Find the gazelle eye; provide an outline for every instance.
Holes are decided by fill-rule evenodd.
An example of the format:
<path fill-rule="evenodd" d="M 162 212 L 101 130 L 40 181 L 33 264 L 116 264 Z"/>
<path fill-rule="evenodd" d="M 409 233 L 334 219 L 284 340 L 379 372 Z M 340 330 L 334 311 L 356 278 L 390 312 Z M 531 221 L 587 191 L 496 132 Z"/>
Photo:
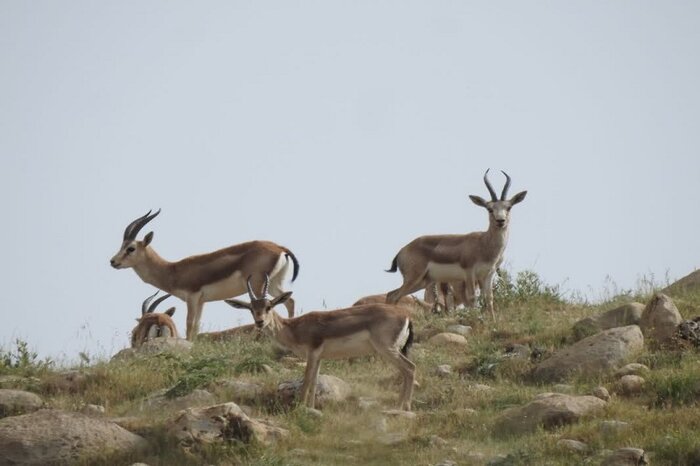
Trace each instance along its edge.
<path fill-rule="evenodd" d="M 126 252 L 129 253 L 133 253 L 135 250 L 136 249 L 132 246 L 131 246 L 127 248 Z"/>

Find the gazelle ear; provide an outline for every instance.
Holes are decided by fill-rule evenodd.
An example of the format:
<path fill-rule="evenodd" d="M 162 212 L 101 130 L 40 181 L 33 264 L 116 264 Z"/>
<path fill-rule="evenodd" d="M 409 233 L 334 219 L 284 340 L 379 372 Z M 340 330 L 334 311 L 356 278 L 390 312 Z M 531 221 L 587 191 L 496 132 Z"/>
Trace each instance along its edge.
<path fill-rule="evenodd" d="M 510 201 L 511 205 L 514 205 L 523 201 L 527 195 L 527 191 L 523 191 L 519 193 L 512 197 Z"/>
<path fill-rule="evenodd" d="M 238 309 L 246 309 L 251 310 L 251 305 L 248 303 L 234 299 L 228 299 L 224 301 L 231 306 Z"/>
<path fill-rule="evenodd" d="M 143 244 L 144 246 L 148 246 L 151 242 L 153 238 L 154 233 L 152 232 L 150 232 L 144 236 Z"/>
<path fill-rule="evenodd" d="M 480 197 L 475 195 L 469 195 L 469 197 L 474 204 L 481 207 L 487 208 L 487 201 Z"/>
<path fill-rule="evenodd" d="M 165 314 L 171 317 L 174 315 L 176 308 L 174 307 L 172 307 L 165 311 Z"/>
<path fill-rule="evenodd" d="M 275 298 L 271 301 L 271 307 L 275 307 L 277 305 L 283 303 L 288 300 L 291 297 L 292 293 L 290 290 L 290 292 L 286 292 L 279 296 Z"/>

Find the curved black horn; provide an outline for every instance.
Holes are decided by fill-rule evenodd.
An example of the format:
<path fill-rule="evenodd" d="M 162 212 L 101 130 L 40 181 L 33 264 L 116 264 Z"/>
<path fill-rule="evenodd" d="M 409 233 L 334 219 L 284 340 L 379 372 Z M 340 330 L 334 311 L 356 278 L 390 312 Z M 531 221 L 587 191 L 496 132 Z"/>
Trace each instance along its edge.
<path fill-rule="evenodd" d="M 126 228 L 124 234 L 124 240 L 133 240 L 139 232 L 143 227 L 160 213 L 160 208 L 158 211 L 151 215 L 151 210 L 147 211 L 149 212 L 143 216 L 138 218 L 129 224 Z"/>
<path fill-rule="evenodd" d="M 154 294 L 148 297 L 143 301 L 142 306 L 142 315 L 144 315 L 149 312 L 150 312 L 149 307 L 151 300 L 159 293 L 158 289 Z"/>
<path fill-rule="evenodd" d="M 498 200 L 496 194 L 496 193 L 489 181 L 487 177 L 490 168 L 486 170 L 484 177 L 484 182 L 490 194 L 491 198 L 492 201 L 496 201 Z"/>
<path fill-rule="evenodd" d="M 247 289 L 249 296 L 251 300 L 255 300 L 257 299 L 254 292 L 253 293 L 251 282 L 252 275 L 250 275 L 247 280 Z"/>
<path fill-rule="evenodd" d="M 262 296 L 262 298 L 266 298 L 267 296 L 269 285 L 269 276 L 266 272 L 265 274 L 265 278 Z"/>
<path fill-rule="evenodd" d="M 502 191 L 501 198 L 499 199 L 503 200 L 506 200 L 507 193 L 509 189 L 511 183 L 511 179 L 507 173 L 503 171 L 501 171 L 504 175 L 506 178 L 506 182 Z"/>
<path fill-rule="evenodd" d="M 156 307 L 163 301 L 171 296 L 171 294 L 165 294 L 165 295 L 159 298 L 152 303 L 149 307 L 147 312 L 151 313 L 155 311 Z"/>

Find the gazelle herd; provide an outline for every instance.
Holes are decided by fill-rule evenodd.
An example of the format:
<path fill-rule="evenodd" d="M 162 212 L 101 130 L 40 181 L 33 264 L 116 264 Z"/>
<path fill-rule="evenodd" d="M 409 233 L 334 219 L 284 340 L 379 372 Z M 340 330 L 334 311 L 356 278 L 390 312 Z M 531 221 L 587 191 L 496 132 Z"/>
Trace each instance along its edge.
<path fill-rule="evenodd" d="M 408 305 L 416 303 L 425 310 L 434 302 L 449 308 L 447 295 L 453 295 L 452 306 L 463 305 L 473 308 L 476 304 L 476 289 L 480 290 L 486 308 L 495 320 L 492 283 L 506 247 L 511 208 L 525 199 L 526 190 L 506 199 L 512 179 L 503 171 L 506 181 L 499 198 L 489 181 L 487 169 L 483 179 L 490 195 L 490 201 L 471 194 L 471 202 L 488 210 L 489 226 L 486 231 L 466 234 L 421 236 L 404 246 L 393 259 L 389 272 L 399 271 L 403 278 L 402 286 L 384 295 L 376 295 L 363 298 L 350 307 L 326 312 L 311 312 L 294 318 L 295 305 L 290 292 L 285 292 L 281 284 L 292 268 L 292 282 L 297 278 L 300 263 L 289 249 L 269 241 L 252 241 L 171 262 L 160 257 L 151 246 L 154 232 L 148 232 L 141 241 L 136 238 L 141 229 L 158 215 L 160 211 L 137 218 L 126 227 L 120 249 L 109 262 L 115 269 L 132 268 L 142 280 L 168 293 L 153 302 L 155 294 L 146 299 L 142 306 L 142 315 L 132 333 L 132 346 L 137 347 L 147 340 L 160 336 L 178 336 L 172 317 L 175 309 L 171 308 L 164 313 L 155 313 L 155 306 L 173 294 L 187 304 L 186 338 L 191 341 L 197 335 L 204 302 L 223 300 L 234 308 L 250 310 L 258 329 L 284 347 L 307 361 L 301 395 L 303 403 L 312 408 L 321 359 L 346 359 L 375 353 L 398 369 L 403 381 L 400 397 L 400 409 L 410 410 L 414 379 L 415 365 L 406 357 L 413 338 L 413 326 Z M 289 318 L 280 317 L 272 308 L 284 303 Z M 426 303 L 407 295 L 426 289 Z M 236 333 L 232 331 L 215 332 L 215 339 Z M 247 293 L 250 302 L 233 299 Z"/>

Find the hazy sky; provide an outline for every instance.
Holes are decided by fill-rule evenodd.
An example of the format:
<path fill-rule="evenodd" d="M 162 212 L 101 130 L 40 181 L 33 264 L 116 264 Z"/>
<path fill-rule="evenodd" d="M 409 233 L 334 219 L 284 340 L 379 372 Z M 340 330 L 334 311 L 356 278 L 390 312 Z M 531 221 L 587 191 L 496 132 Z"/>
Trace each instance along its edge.
<path fill-rule="evenodd" d="M 333 2 L 21 1 L 0 0 L 0 204 L 4 218 L 0 234 L 3 251 L 0 346 L 6 347 L 19 336 L 44 355 L 74 359 L 78 351 L 107 356 L 126 345 L 142 300 L 154 291 L 130 270 L 113 270 L 107 261 L 118 250 L 125 225 L 151 208 L 163 211 L 143 232 L 155 231 L 153 246 L 164 257 L 172 260 L 253 239 L 270 239 L 291 248 L 302 263 L 299 278 L 291 288 L 304 311 L 348 305 L 361 296 L 393 289 L 400 284 L 400 275 L 383 273 L 400 247 L 421 234 L 468 232 L 486 228 L 488 214 L 468 201 L 468 194 L 488 195 L 481 179 L 486 168 L 506 170 L 513 178 L 512 193 L 528 189 L 528 199 L 514 208 L 506 259 L 512 270 L 531 269 L 567 290 L 598 293 L 610 275 L 621 288 L 633 288 L 641 274 L 679 278 L 698 267 L 700 144 L 700 3 L 691 1 L 470 2 L 442 1 Z M 220 302 L 204 306 L 203 329 L 219 329 L 250 321 L 249 316 Z M 179 329 L 184 333 L 185 304 L 172 297 Z M 503 179 L 492 178 L 499 190 Z"/>

